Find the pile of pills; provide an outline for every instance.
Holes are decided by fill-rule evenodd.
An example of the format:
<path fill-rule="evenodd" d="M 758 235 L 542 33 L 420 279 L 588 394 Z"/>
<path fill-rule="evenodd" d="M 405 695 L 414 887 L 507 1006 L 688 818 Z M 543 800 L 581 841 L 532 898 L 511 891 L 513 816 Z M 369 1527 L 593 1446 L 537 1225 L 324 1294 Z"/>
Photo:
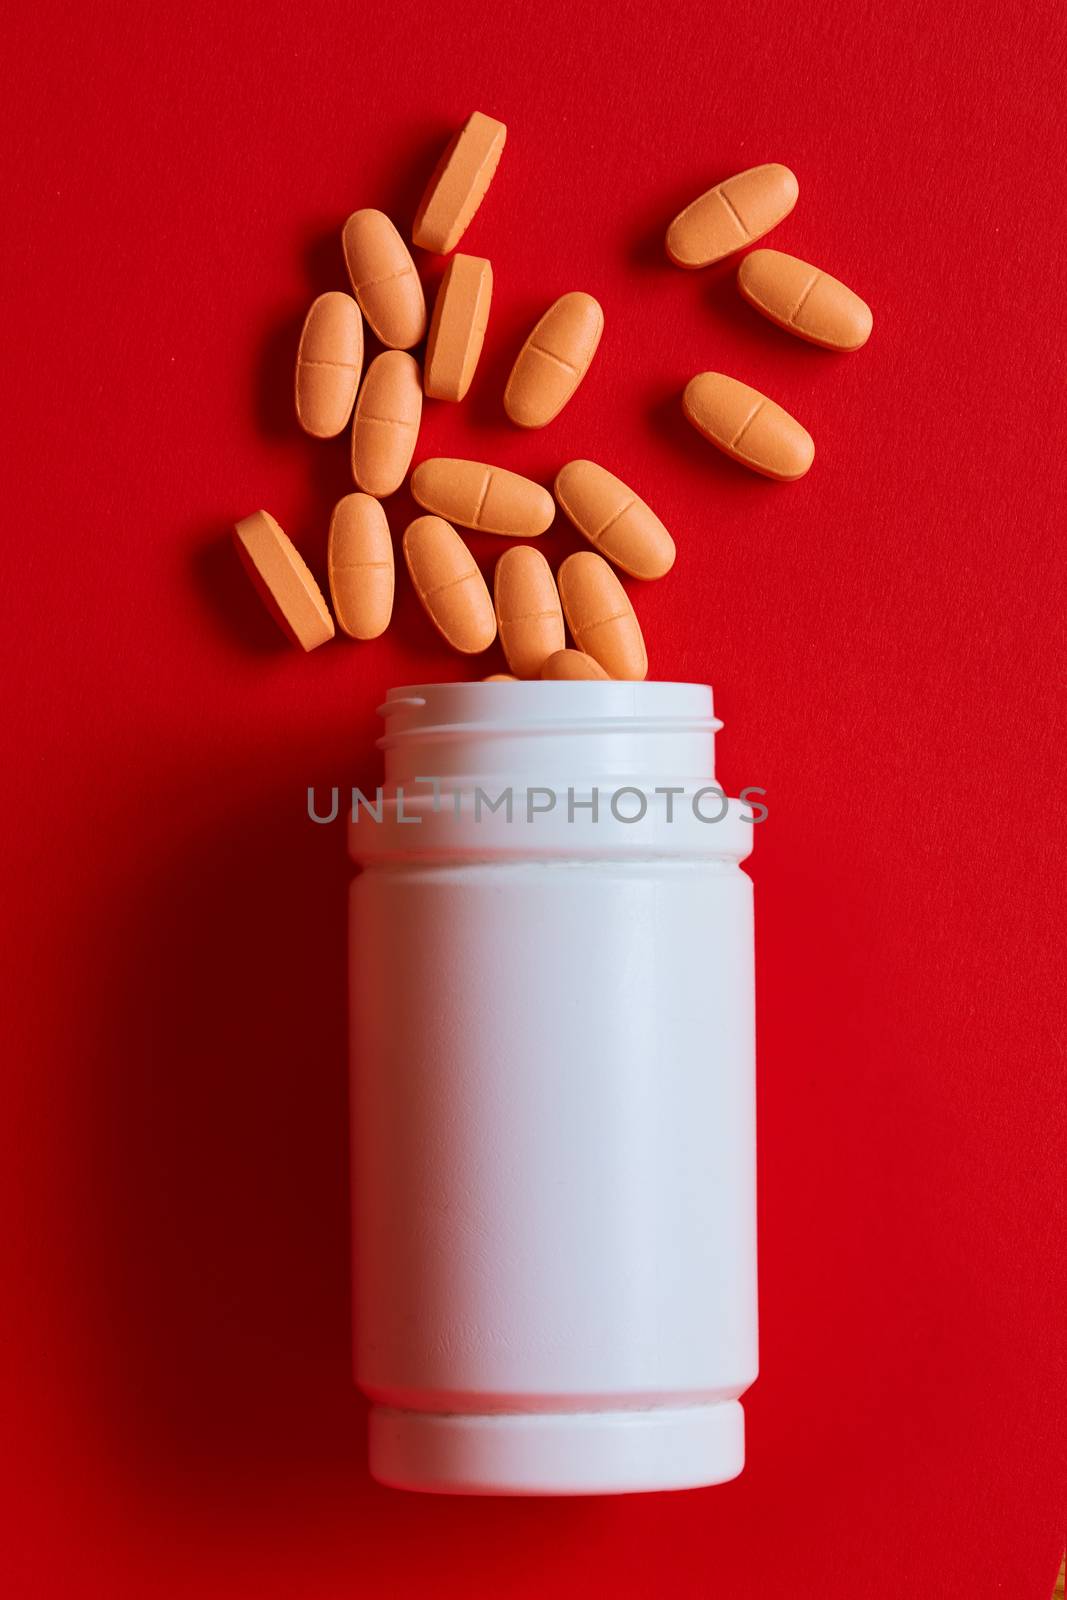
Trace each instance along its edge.
<path fill-rule="evenodd" d="M 293 642 L 310 651 L 342 632 L 356 641 L 380 637 L 391 620 L 395 585 L 393 542 L 382 502 L 408 478 L 425 397 L 459 403 L 467 395 L 480 357 L 493 293 L 493 265 L 486 259 L 456 253 L 443 275 L 428 328 L 424 290 L 408 247 L 390 218 L 367 208 L 348 217 L 341 240 L 352 291 L 319 295 L 307 313 L 296 357 L 295 400 L 298 423 L 314 438 L 334 438 L 351 425 L 351 465 L 357 491 L 342 498 L 331 517 L 327 558 L 332 614 L 307 564 L 272 516 L 261 510 L 235 525 L 235 546 L 267 607 Z M 419 463 L 410 477 L 411 494 L 423 512 L 405 530 L 401 546 L 411 583 L 433 627 L 456 652 L 478 656 L 499 636 L 510 672 L 488 679 L 646 678 L 648 662 L 640 625 L 615 569 L 644 582 L 663 577 L 675 563 L 675 542 L 654 511 L 621 480 L 591 460 L 572 460 L 559 471 L 552 492 L 502 466 L 436 457 Z M 814 442 L 801 424 L 773 400 L 725 373 L 703 372 L 691 378 L 682 397 L 683 414 L 702 435 L 732 459 L 770 478 L 787 481 L 804 476 L 814 459 Z M 788 333 L 832 351 L 856 351 L 871 335 L 872 312 L 856 294 L 824 271 L 772 249 L 746 253 L 736 274 L 739 292 L 752 307 Z M 590 294 L 575 290 L 555 300 L 533 328 L 515 360 L 502 397 L 505 414 L 519 428 L 541 428 L 554 421 L 575 393 L 598 350 L 604 326 L 603 309 Z M 682 269 L 704 268 L 752 245 L 793 211 L 800 190 L 791 170 L 767 163 L 721 182 L 684 209 L 666 230 L 666 255 Z M 475 111 L 446 148 L 415 215 L 412 244 L 442 255 L 454 252 L 492 182 L 507 136 L 502 122 Z M 521 541 L 539 538 L 553 523 L 557 504 L 592 548 L 567 557 L 555 575 L 540 550 L 527 544 L 509 546 L 496 563 L 492 595 L 457 526 Z M 365 321 L 384 348 L 363 371 Z M 426 337 L 423 369 L 409 351 Z"/>

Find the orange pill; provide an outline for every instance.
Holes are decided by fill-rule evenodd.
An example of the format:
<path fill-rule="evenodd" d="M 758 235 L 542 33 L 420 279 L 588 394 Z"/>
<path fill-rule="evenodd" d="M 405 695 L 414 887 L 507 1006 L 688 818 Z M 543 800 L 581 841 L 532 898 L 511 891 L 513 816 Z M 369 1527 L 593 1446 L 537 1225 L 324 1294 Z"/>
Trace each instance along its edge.
<path fill-rule="evenodd" d="M 861 298 L 836 278 L 790 255 L 766 248 L 750 252 L 738 266 L 737 283 L 742 296 L 757 310 L 781 328 L 825 349 L 854 352 L 865 344 L 874 326 L 871 310 Z"/>
<path fill-rule="evenodd" d="M 688 420 L 708 440 L 733 459 L 766 476 L 783 481 L 797 480 L 808 471 L 814 458 L 814 442 L 801 424 L 780 406 L 751 387 L 722 373 L 705 372 L 691 379 L 683 394 L 683 409 Z"/>
<path fill-rule="evenodd" d="M 408 352 L 388 350 L 378 355 L 369 365 L 354 409 L 351 459 L 353 476 L 357 486 L 375 497 L 388 496 L 400 487 L 407 472 L 417 440 L 422 410 L 422 390 L 418 364 Z"/>
<path fill-rule="evenodd" d="M 494 577 L 494 602 L 501 644 L 509 666 L 517 678 L 537 678 L 546 659 L 564 647 L 565 633 L 561 604 L 549 563 L 539 551 L 529 546 L 517 546 L 507 550 L 497 561 Z"/>
<path fill-rule="evenodd" d="M 308 652 L 334 637 L 334 623 L 315 579 L 288 537 L 269 513 L 261 510 L 237 522 L 234 529 L 234 542 L 239 555 L 262 600 L 287 637 Z"/>
<path fill-rule="evenodd" d="M 400 234 L 388 216 L 375 209 L 362 209 L 352 214 L 345 223 L 342 236 L 344 256 L 355 296 L 366 320 L 381 343 L 391 348 L 408 349 L 423 337 L 426 327 L 426 313 L 424 293 L 413 260 Z"/>
<path fill-rule="evenodd" d="M 512 674 L 492 674 L 482 679 L 484 683 L 498 682 L 514 682 L 518 681 Z"/>
<path fill-rule="evenodd" d="M 795 206 L 799 192 L 797 179 L 790 169 L 780 164 L 771 163 L 749 169 L 720 183 L 692 202 L 671 222 L 666 235 L 667 254 L 676 265 L 690 269 L 705 267 L 743 248 L 765 234 L 787 216 Z"/>
<path fill-rule="evenodd" d="M 493 278 L 491 263 L 487 260 L 458 253 L 449 263 L 443 276 L 435 303 L 428 336 L 423 387 L 427 396 L 448 401 L 461 401 L 468 391 L 482 350 L 492 298 Z"/>
<path fill-rule="evenodd" d="M 340 292 L 329 292 L 320 296 L 312 303 L 305 320 L 298 348 L 295 378 L 295 402 L 298 421 L 307 433 L 320 438 L 334 437 L 343 430 L 351 415 L 363 360 L 363 330 L 359 307 L 350 295 Z"/>
<path fill-rule="evenodd" d="M 424 516 L 414 520 L 406 529 L 403 539 L 404 557 L 416 592 L 431 621 L 445 640 L 456 650 L 465 654 L 480 653 L 491 645 L 496 635 L 496 618 L 492 600 L 482 575 L 465 544 L 449 523 L 436 516 Z"/>
<path fill-rule="evenodd" d="M 506 125 L 476 110 L 449 143 L 435 171 L 416 213 L 412 236 L 415 246 L 445 255 L 455 249 L 479 207 L 496 171 L 506 138 Z"/>
<path fill-rule="evenodd" d="M 589 460 L 576 460 L 564 466 L 555 479 L 555 495 L 565 513 L 574 525 L 603 556 L 634 577 L 647 580 L 663 577 L 673 565 L 676 553 L 673 539 L 660 520 L 637 494 L 606 469 Z"/>
<path fill-rule="evenodd" d="M 330 591 L 337 623 L 344 633 L 353 639 L 368 640 L 380 636 L 387 629 L 392 613 L 395 580 L 393 548 L 385 512 L 377 500 L 367 494 L 351 493 L 342 498 L 335 507 L 329 530 L 327 560 Z"/>
<path fill-rule="evenodd" d="M 506 537 L 536 537 L 543 533 L 555 518 L 555 506 L 552 497 L 542 486 L 508 470 L 477 462 L 451 458 L 430 458 L 419 463 L 412 474 L 410 487 L 413 496 L 421 507 L 461 526 Z"/>
<path fill-rule="evenodd" d="M 541 678 L 547 680 L 608 680 L 608 675 L 594 658 L 581 651 L 570 649 L 559 650 L 546 660 L 541 669 Z"/>
<path fill-rule="evenodd" d="M 641 629 L 627 595 L 615 573 L 602 557 L 592 552 L 577 552 L 564 561 L 556 578 L 567 624 L 579 650 L 592 657 L 612 679 L 642 680 L 647 676 L 648 660 Z"/>
<path fill-rule="evenodd" d="M 512 423 L 527 428 L 540 428 L 553 420 L 570 400 L 587 373 L 600 341 L 604 324 L 602 308 L 593 297 L 581 291 L 565 294 L 544 313 L 521 349 L 512 370 L 504 394 L 504 408 Z"/>

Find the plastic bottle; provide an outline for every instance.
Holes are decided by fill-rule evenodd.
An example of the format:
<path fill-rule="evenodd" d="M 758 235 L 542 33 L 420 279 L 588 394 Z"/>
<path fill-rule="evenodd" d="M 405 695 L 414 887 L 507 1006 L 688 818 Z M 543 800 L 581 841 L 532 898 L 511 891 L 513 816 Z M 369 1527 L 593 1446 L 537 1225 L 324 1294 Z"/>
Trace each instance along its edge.
<path fill-rule="evenodd" d="M 712 690 L 696 684 L 596 682 L 431 685 L 391 691 L 384 705 L 384 791 L 358 799 L 349 839 L 360 870 L 352 889 L 351 947 L 355 1373 L 370 1401 L 369 1467 L 379 1481 L 414 1490 L 490 1494 L 608 1493 L 703 1486 L 736 1476 L 745 1459 L 741 1396 L 757 1372 L 752 884 L 738 866 L 752 846 L 752 811 L 714 789 Z"/>

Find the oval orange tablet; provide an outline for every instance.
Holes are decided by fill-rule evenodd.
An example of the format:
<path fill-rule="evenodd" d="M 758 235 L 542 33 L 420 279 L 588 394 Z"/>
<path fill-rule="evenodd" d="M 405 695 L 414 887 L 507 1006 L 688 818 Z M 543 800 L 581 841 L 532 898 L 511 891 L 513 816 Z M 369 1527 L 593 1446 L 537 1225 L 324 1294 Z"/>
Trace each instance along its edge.
<path fill-rule="evenodd" d="M 608 675 L 595 659 L 583 652 L 571 649 L 564 649 L 557 652 L 546 660 L 541 669 L 541 678 L 547 680 L 608 680 Z"/>
<path fill-rule="evenodd" d="M 295 401 L 298 420 L 305 431 L 317 438 L 335 437 L 345 428 L 351 414 L 363 360 L 363 330 L 359 307 L 350 295 L 340 292 L 330 292 L 317 297 L 307 313 L 298 348 L 295 379 Z"/>
<path fill-rule="evenodd" d="M 406 475 L 417 440 L 422 408 L 422 391 L 418 364 L 408 352 L 389 350 L 378 355 L 369 365 L 355 405 L 352 436 L 352 471 L 356 484 L 368 493 L 378 497 L 388 496 L 400 487 Z"/>
<path fill-rule="evenodd" d="M 417 247 L 445 255 L 455 249 L 479 207 L 496 171 L 506 138 L 506 125 L 476 110 L 448 145 L 433 175 L 417 211 L 411 236 Z"/>
<path fill-rule="evenodd" d="M 500 682 L 514 682 L 518 681 L 512 674 L 492 674 L 480 680 L 485 683 Z"/>
<path fill-rule="evenodd" d="M 335 507 L 329 530 L 327 561 L 331 597 L 338 625 L 351 639 L 368 640 L 380 636 L 387 628 L 391 617 L 394 597 L 394 557 L 390 532 L 384 510 L 377 500 L 367 494 L 353 493 L 342 498 Z"/>
<path fill-rule="evenodd" d="M 565 645 L 565 633 L 561 604 L 550 566 L 540 551 L 528 546 L 517 546 L 506 551 L 497 561 L 494 577 L 494 601 L 501 644 L 509 666 L 518 678 L 533 678 L 538 676 L 545 661 Z"/>
<path fill-rule="evenodd" d="M 688 420 L 711 442 L 733 459 L 766 476 L 783 481 L 799 479 L 810 469 L 814 456 L 814 441 L 801 424 L 780 406 L 756 390 L 722 373 L 705 372 L 691 379 L 683 394 L 683 409 Z"/>
<path fill-rule="evenodd" d="M 592 552 L 577 552 L 564 561 L 556 578 L 568 627 L 580 651 L 592 657 L 612 679 L 642 680 L 647 676 L 648 661 L 640 626 L 626 593 L 612 569 L 602 557 Z"/>
<path fill-rule="evenodd" d="M 441 281 L 429 329 L 424 374 L 424 389 L 427 396 L 448 401 L 461 401 L 469 389 L 482 349 L 491 303 L 493 280 L 491 263 L 484 259 L 457 253 L 450 262 Z"/>
<path fill-rule="evenodd" d="M 561 507 L 575 526 L 601 554 L 632 576 L 646 580 L 662 577 L 672 568 L 676 553 L 674 542 L 668 531 L 647 505 L 624 483 L 598 464 L 587 460 L 576 460 L 564 466 L 555 479 L 555 493 Z"/>
<path fill-rule="evenodd" d="M 798 181 L 790 168 L 772 163 L 746 170 L 717 185 L 687 206 L 670 224 L 666 237 L 667 254 L 675 264 L 685 268 L 705 267 L 743 248 L 762 236 L 786 217 L 795 206 L 799 192 Z"/>
<path fill-rule="evenodd" d="M 424 293 L 413 260 L 400 234 L 388 216 L 375 209 L 363 209 L 352 214 L 345 223 L 342 236 L 344 255 L 354 294 L 369 325 L 382 344 L 397 349 L 408 349 L 423 337 L 426 327 L 426 313 Z"/>
<path fill-rule="evenodd" d="M 234 527 L 234 541 L 239 555 L 262 600 L 285 634 L 307 652 L 334 637 L 334 623 L 315 579 L 288 537 L 269 513 L 261 510 L 239 521 Z"/>
<path fill-rule="evenodd" d="M 824 272 L 792 256 L 767 248 L 750 252 L 739 265 L 737 279 L 739 290 L 750 304 L 778 326 L 820 347 L 841 351 L 855 351 L 864 345 L 872 332 L 873 316 L 867 304 L 843 283 Z"/>
<path fill-rule="evenodd" d="M 492 600 L 482 575 L 465 544 L 449 523 L 436 516 L 424 516 L 413 520 L 403 536 L 404 556 L 412 582 L 423 606 L 437 630 L 452 647 L 464 654 L 480 653 L 491 645 L 496 635 L 496 618 Z"/>
<path fill-rule="evenodd" d="M 554 419 L 569 401 L 584 378 L 599 345 L 604 325 L 603 310 L 592 296 L 580 291 L 565 294 L 553 304 L 535 326 L 519 353 L 505 389 L 504 406 L 509 419 L 519 426 L 530 428 L 542 427 Z"/>
<path fill-rule="evenodd" d="M 543 533 L 555 518 L 555 506 L 552 497 L 542 486 L 505 469 L 467 460 L 448 458 L 430 458 L 419 463 L 412 474 L 410 486 L 412 495 L 421 507 L 461 526 L 506 537 L 535 537 Z"/>

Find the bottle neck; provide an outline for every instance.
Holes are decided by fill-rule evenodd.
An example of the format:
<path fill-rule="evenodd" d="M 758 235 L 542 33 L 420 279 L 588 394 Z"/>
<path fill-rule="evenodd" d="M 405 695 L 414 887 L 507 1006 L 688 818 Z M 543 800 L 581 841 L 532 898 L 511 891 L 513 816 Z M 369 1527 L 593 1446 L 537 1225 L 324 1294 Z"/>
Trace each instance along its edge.
<path fill-rule="evenodd" d="M 386 793 L 432 778 L 447 782 L 504 779 L 510 782 L 581 788 L 596 784 L 627 782 L 651 787 L 659 783 L 714 784 L 714 735 L 721 725 L 714 716 L 711 687 L 697 684 L 600 681 L 554 682 L 533 681 L 513 683 L 453 683 L 392 689 L 380 709 L 386 728 L 378 743 L 384 753 Z"/>

